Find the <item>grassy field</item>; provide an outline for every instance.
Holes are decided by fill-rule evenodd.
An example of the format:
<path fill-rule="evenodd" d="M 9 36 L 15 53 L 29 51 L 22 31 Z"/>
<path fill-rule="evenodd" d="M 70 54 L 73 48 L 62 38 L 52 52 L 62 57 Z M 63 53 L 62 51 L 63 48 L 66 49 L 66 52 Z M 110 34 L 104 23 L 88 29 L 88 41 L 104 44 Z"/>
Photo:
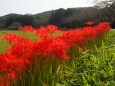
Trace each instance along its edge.
<path fill-rule="evenodd" d="M 66 63 L 67 64 L 60 65 L 58 73 L 59 77 L 61 81 L 60 81 L 54 85 L 53 86 L 115 86 L 115 31 L 111 30 L 109 33 L 108 37 L 102 42 L 102 46 L 93 50 L 88 50 L 84 51 L 80 50 L 80 52 L 78 58 L 75 59 Z M 1 38 L 5 33 L 15 33 L 20 36 L 30 38 L 31 40 L 35 40 L 37 38 L 34 34 L 28 33 L 25 34 L 21 31 L 1 31 L 0 34 Z M 9 46 L 7 42 L 2 40 L 0 40 L 0 53 L 2 53 L 7 50 L 8 46 Z M 20 85 L 23 86 L 33 86 L 29 84 L 25 84 L 27 85 Z M 39 85 L 42 86 L 50 86 L 52 85 Z M 17 86 L 19 85 L 15 85 L 13 86 Z"/>

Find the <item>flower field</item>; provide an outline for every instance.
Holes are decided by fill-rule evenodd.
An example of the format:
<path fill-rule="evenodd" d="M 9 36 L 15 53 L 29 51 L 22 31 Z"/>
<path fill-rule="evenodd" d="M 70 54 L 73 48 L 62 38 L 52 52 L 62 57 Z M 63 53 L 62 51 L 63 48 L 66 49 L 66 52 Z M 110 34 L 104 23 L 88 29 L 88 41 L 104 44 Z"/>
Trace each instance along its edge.
<path fill-rule="evenodd" d="M 115 84 L 115 52 L 114 54 L 115 49 L 115 45 L 111 42 L 108 40 L 112 37 L 109 35 L 110 27 L 107 22 L 103 22 L 95 26 L 87 26 L 83 28 L 76 28 L 71 30 L 65 31 L 61 31 L 58 27 L 51 25 L 45 26 L 47 27 L 34 28 L 31 26 L 19 27 L 19 30 L 24 34 L 29 34 L 25 36 L 19 34 L 10 33 L 6 33 L 0 37 L 1 44 L 0 45 L 2 51 L 0 51 L 0 86 L 114 86 Z M 109 41 L 105 43 L 105 41 Z"/>

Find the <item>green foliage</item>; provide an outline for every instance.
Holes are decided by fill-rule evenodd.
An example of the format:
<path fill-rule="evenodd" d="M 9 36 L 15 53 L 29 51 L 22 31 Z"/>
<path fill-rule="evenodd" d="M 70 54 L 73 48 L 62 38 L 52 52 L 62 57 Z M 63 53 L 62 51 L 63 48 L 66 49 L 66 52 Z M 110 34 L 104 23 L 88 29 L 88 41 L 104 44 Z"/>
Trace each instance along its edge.
<path fill-rule="evenodd" d="M 81 51 L 79 57 L 77 57 L 75 61 L 74 59 L 71 65 L 72 66 L 69 66 L 65 65 L 65 70 L 63 70 L 61 74 L 61 78 L 62 82 L 61 83 L 65 84 L 65 82 L 67 86 L 114 86 L 115 84 L 115 68 L 114 70 L 115 64 L 114 65 L 115 61 L 115 55 L 114 50 L 115 52 L 115 46 L 111 45 L 112 46 L 104 46 L 104 43 L 103 46 L 99 49 L 92 51 L 94 50 L 88 50 L 84 52 Z"/>

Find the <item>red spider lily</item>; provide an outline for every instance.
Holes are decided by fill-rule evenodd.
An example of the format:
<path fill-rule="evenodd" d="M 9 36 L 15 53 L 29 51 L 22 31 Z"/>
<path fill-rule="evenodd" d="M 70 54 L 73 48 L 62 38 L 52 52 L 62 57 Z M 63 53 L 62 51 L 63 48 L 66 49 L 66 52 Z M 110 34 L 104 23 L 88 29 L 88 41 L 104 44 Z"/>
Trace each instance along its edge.
<path fill-rule="evenodd" d="M 66 44 L 67 43 L 69 47 L 70 48 L 76 45 L 82 44 L 84 41 L 83 31 L 79 30 L 75 30 L 71 31 L 68 31 L 63 34 L 63 38 Z"/>
<path fill-rule="evenodd" d="M 49 30 L 48 30 L 44 27 L 40 27 L 36 32 L 36 34 L 40 37 L 41 41 L 42 41 L 46 40 L 50 38 Z"/>
<path fill-rule="evenodd" d="M 100 33 L 98 34 L 102 34 L 108 32 L 110 29 L 111 28 L 107 22 L 103 22 L 99 24 L 100 25 L 95 26 L 95 29 Z"/>
<path fill-rule="evenodd" d="M 50 54 L 51 52 L 53 59 L 55 57 L 59 58 L 63 60 L 65 60 L 69 59 L 69 56 L 67 54 L 67 50 L 68 46 L 65 42 L 62 37 L 57 37 L 51 40 L 53 41 L 50 42 L 50 46 L 48 47 L 48 51 L 50 51 Z"/>
<path fill-rule="evenodd" d="M 20 63 L 22 62 L 21 59 L 19 59 L 16 57 L 10 54 L 6 53 L 0 56 L 0 62 L 3 64 L 0 65 L 0 69 L 4 74 L 4 72 L 8 73 L 13 72 L 17 72 L 23 68 L 22 65 L 24 63 Z"/>
<path fill-rule="evenodd" d="M 44 58 L 45 57 L 47 56 L 48 52 L 48 46 L 50 46 L 49 43 L 51 42 L 47 41 L 43 41 L 41 42 L 34 42 L 33 45 L 33 51 L 34 55 L 40 56 Z"/>
<path fill-rule="evenodd" d="M 53 37 L 51 36 L 57 31 L 57 27 L 52 25 L 47 25 L 47 27 L 40 27 L 36 32 L 36 33 L 40 38 L 42 41 L 47 40 Z"/>
<path fill-rule="evenodd" d="M 59 28 L 53 25 L 47 25 L 46 29 L 48 30 L 50 34 L 51 34 L 55 33 L 58 29 Z"/>
<path fill-rule="evenodd" d="M 26 32 L 33 32 L 35 29 L 31 26 L 26 26 L 22 27 L 18 27 L 18 29 L 23 31 Z"/>
<path fill-rule="evenodd" d="M 91 27 L 85 27 L 83 30 L 84 34 L 83 32 L 84 38 L 86 41 L 89 40 L 94 40 L 97 36 L 97 30 L 96 32 L 95 28 Z"/>
<path fill-rule="evenodd" d="M 95 24 L 93 22 L 89 21 L 85 23 L 88 25 L 90 25 Z"/>
<path fill-rule="evenodd" d="M 17 42 L 18 41 L 20 37 L 19 37 L 15 34 L 11 34 L 7 33 L 5 34 L 3 39 L 4 39 L 10 43 Z"/>
<path fill-rule="evenodd" d="M 23 61 L 24 61 L 25 66 L 28 66 L 31 62 L 32 64 L 33 59 L 32 61 L 33 54 L 34 50 L 33 52 L 32 42 L 30 40 L 26 39 L 21 39 L 20 41 L 14 44 L 10 50 L 10 53 L 18 58 L 19 58 Z"/>
<path fill-rule="evenodd" d="M 16 73 L 20 73 L 24 68 L 24 65 L 21 60 L 10 54 L 6 53 L 2 55 L 0 55 L 0 69 L 3 74 L 2 78 L 1 76 L 0 79 L 0 86 L 9 86 L 10 81 L 12 84 L 15 80 L 16 78 Z"/>

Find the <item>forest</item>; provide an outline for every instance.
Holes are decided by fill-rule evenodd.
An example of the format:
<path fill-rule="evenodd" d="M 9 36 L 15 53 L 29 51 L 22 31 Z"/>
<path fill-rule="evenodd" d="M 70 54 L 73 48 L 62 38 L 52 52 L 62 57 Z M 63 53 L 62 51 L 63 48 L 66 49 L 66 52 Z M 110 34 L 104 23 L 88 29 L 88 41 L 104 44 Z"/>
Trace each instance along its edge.
<path fill-rule="evenodd" d="M 113 28 L 115 28 L 115 1 L 113 0 L 106 0 L 104 1 L 99 2 L 95 2 L 95 6 L 91 7 L 86 7 L 72 8 L 64 9 L 62 8 L 55 10 L 48 11 L 36 14 L 32 15 L 34 14 L 24 14 L 26 15 L 11 13 L 0 17 L 0 29 L 4 29 L 3 28 L 11 30 L 17 30 L 17 27 L 22 26 L 28 25 L 32 25 L 33 27 L 37 27 L 49 25 L 49 24 L 51 25 L 55 25 L 62 28 L 67 29 L 82 27 L 86 26 L 85 22 L 91 21 L 95 23 L 96 24 L 100 23 L 101 22 L 109 22 L 110 26 Z"/>

